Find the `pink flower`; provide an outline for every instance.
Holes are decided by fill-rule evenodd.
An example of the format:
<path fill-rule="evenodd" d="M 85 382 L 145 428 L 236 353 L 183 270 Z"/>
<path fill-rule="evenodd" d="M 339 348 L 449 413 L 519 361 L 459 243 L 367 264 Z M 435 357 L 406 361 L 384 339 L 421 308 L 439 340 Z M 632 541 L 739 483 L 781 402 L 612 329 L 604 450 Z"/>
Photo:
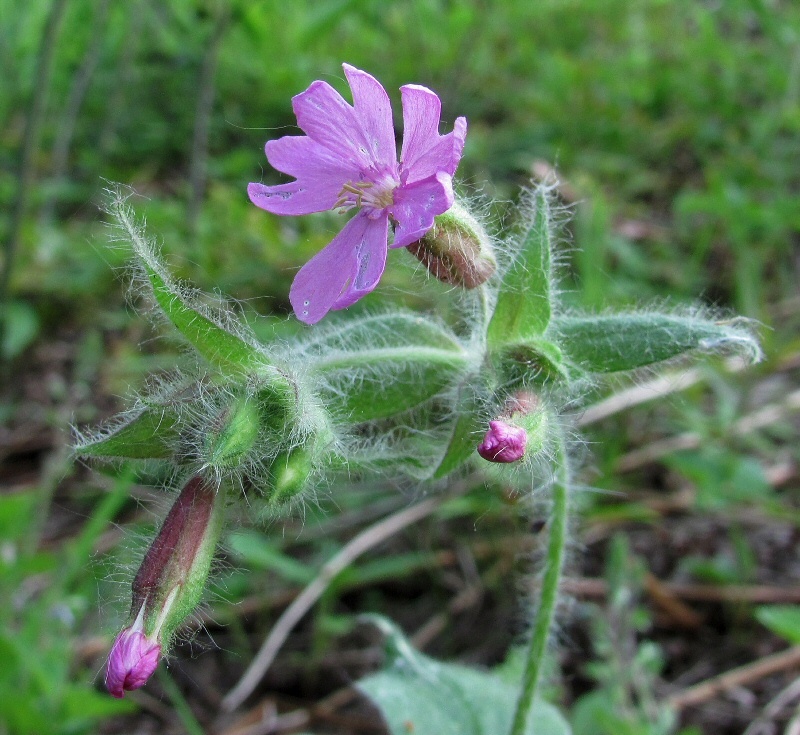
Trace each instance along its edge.
<path fill-rule="evenodd" d="M 390 219 L 394 226 L 393 248 L 405 247 L 418 240 L 433 226 L 435 216 L 447 211 L 453 204 L 452 177 L 460 161 L 466 133 L 466 118 L 458 117 L 451 133 L 439 135 L 441 103 L 435 92 L 418 85 L 401 86 L 404 132 L 400 160 L 398 164 L 390 100 L 383 86 L 370 75 L 347 64 L 342 65 L 353 95 L 352 107 L 327 82 L 314 81 L 307 90 L 293 98 L 293 108 L 305 136 L 288 136 L 267 142 L 265 150 L 271 166 L 297 179 L 293 182 L 274 186 L 250 183 L 247 193 L 255 205 L 279 215 L 300 215 L 337 208 L 341 211 L 358 210 L 334 239 L 299 271 L 290 289 L 290 300 L 298 319 L 309 324 L 317 323 L 328 311 L 348 307 L 375 288 L 385 268 Z"/>
<path fill-rule="evenodd" d="M 155 640 L 148 639 L 142 631 L 142 615 L 141 612 L 134 625 L 123 629 L 118 635 L 113 645 L 108 658 L 105 680 L 106 687 L 111 695 L 121 699 L 126 691 L 138 689 L 146 683 L 157 667 L 161 653 L 161 645 Z"/>
<path fill-rule="evenodd" d="M 490 427 L 482 443 L 478 446 L 477 450 L 481 457 L 489 461 L 499 463 L 511 463 L 522 459 L 525 453 L 527 441 L 527 432 L 521 427 L 512 425 L 500 420 L 494 420 L 489 423 Z"/>

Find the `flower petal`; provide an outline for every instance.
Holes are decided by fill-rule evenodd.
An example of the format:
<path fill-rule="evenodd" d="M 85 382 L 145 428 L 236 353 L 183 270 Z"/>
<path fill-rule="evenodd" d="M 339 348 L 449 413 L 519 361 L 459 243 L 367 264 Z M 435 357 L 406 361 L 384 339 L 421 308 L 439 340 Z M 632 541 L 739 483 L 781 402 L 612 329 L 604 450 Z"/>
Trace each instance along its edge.
<path fill-rule="evenodd" d="M 388 232 L 388 214 L 376 219 L 368 219 L 368 226 L 360 242 L 355 251 L 354 266 L 350 279 L 343 293 L 332 306 L 333 311 L 348 307 L 373 290 L 377 285 L 385 269 L 388 250 L 387 246 Z"/>
<path fill-rule="evenodd" d="M 249 183 L 247 189 L 249 198 L 255 205 L 267 211 L 280 215 L 302 215 L 332 209 L 339 195 L 335 193 L 331 199 L 331 189 L 324 189 L 298 180 L 285 184 L 269 186 L 258 183 Z"/>
<path fill-rule="evenodd" d="M 447 211 L 453 204 L 454 199 L 451 175 L 444 173 L 439 173 L 426 179 L 399 187 L 395 192 L 392 216 L 398 223 L 392 248 L 405 247 L 419 239 L 430 230 L 434 223 L 435 216 Z"/>
<path fill-rule="evenodd" d="M 369 169 L 375 163 L 371 151 L 370 138 L 356 112 L 330 84 L 319 80 L 314 82 L 303 92 L 295 96 L 292 100 L 293 107 L 300 128 L 313 140 L 343 160 L 361 169 Z"/>
<path fill-rule="evenodd" d="M 333 152 L 306 136 L 285 136 L 278 139 L 268 141 L 265 146 L 265 152 L 270 165 L 275 169 L 299 179 L 316 179 L 339 178 L 339 188 L 346 182 L 359 175 L 359 169 Z"/>
<path fill-rule="evenodd" d="M 108 690 L 114 698 L 122 698 L 125 691 L 137 689 L 145 684 L 157 667 L 161 653 L 161 646 L 156 642 L 148 640 L 140 631 L 129 628 L 125 628 L 120 632 L 115 641 L 110 652 L 106 672 L 105 683 Z"/>
<path fill-rule="evenodd" d="M 438 96 L 428 88 L 418 85 L 406 85 L 401 88 L 403 109 L 404 129 L 400 163 L 401 173 L 403 180 L 412 183 L 428 177 L 440 171 L 453 175 L 462 155 L 467 127 L 466 119 L 462 117 L 457 118 L 452 132 L 442 136 L 438 133 L 441 109 L 441 102 Z"/>
<path fill-rule="evenodd" d="M 358 214 L 349 221 L 342 230 L 329 244 L 302 267 L 295 278 L 289 293 L 290 301 L 298 319 L 310 325 L 319 321 L 332 309 L 345 308 L 374 289 L 385 267 L 388 224 L 388 216 L 372 220 L 364 214 Z"/>
<path fill-rule="evenodd" d="M 268 141 L 265 150 L 268 161 L 277 170 L 296 177 L 297 181 L 274 186 L 252 183 L 247 187 L 251 201 L 261 208 L 279 215 L 298 215 L 328 210 L 334 207 L 339 199 L 343 187 L 348 181 L 357 180 L 360 175 L 358 167 L 347 163 L 334 153 L 306 136 L 285 136 L 279 139 Z"/>
<path fill-rule="evenodd" d="M 348 64 L 342 64 L 353 96 L 355 114 L 363 128 L 369 143 L 372 158 L 381 167 L 395 167 L 397 162 L 393 119 L 390 100 L 383 86 L 371 75 Z"/>

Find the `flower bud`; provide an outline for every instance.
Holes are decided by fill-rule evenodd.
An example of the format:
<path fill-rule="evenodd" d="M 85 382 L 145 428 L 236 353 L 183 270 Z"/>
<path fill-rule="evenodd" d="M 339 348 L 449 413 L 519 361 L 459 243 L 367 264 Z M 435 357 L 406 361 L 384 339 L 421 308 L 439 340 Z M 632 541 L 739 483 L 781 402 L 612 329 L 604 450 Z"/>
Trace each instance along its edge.
<path fill-rule="evenodd" d="M 518 461 L 524 457 L 527 441 L 527 433 L 523 428 L 498 420 L 492 420 L 490 424 L 490 429 L 486 434 L 482 443 L 478 446 L 477 450 L 481 457 L 491 462 L 502 463 L 510 463 Z"/>
<path fill-rule="evenodd" d="M 423 263 L 432 275 L 443 282 L 470 289 L 475 288 L 488 280 L 496 270 L 496 261 L 493 254 L 489 237 L 479 222 L 459 203 L 455 203 L 450 209 L 435 218 L 434 226 L 419 240 L 407 246 L 408 250 Z"/>
<path fill-rule="evenodd" d="M 281 504 L 289 502 L 306 490 L 313 467 L 312 451 L 305 447 L 298 447 L 286 452 L 281 453 L 273 462 L 270 469 L 271 489 L 270 504 Z"/>
<path fill-rule="evenodd" d="M 137 689 L 144 685 L 157 668 L 161 653 L 161 646 L 158 641 L 149 639 L 143 634 L 142 621 L 144 608 L 142 608 L 133 626 L 125 628 L 119 633 L 110 651 L 106 669 L 105 684 L 110 694 L 116 698 L 123 698 L 124 692 Z"/>
<path fill-rule="evenodd" d="M 206 435 L 206 461 L 213 467 L 231 468 L 236 466 L 252 449 L 258 437 L 260 425 L 258 408 L 255 401 L 241 396 L 221 410 Z"/>
<path fill-rule="evenodd" d="M 110 653 L 106 677 L 107 688 L 114 697 L 122 697 L 124 691 L 142 686 L 154 671 L 163 649 L 167 649 L 178 627 L 199 602 L 210 571 L 213 554 L 221 528 L 222 500 L 214 487 L 199 477 L 193 477 L 182 490 L 166 517 L 158 534 L 145 555 L 132 586 L 131 615 L 136 615 L 134 623 L 119 634 Z"/>
<path fill-rule="evenodd" d="M 528 453 L 540 451 L 544 445 L 547 422 L 547 415 L 536 395 L 528 391 L 521 391 L 508 398 L 500 416 L 489 423 L 489 428 L 482 443 L 476 448 L 480 456 L 488 461 L 498 463 L 511 463 L 521 460 Z"/>

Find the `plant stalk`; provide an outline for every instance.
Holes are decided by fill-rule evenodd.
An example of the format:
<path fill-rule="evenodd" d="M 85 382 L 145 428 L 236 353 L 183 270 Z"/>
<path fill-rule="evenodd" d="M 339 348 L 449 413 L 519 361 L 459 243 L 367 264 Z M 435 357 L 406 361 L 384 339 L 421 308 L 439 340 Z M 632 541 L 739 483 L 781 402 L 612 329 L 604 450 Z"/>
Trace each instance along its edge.
<path fill-rule="evenodd" d="M 568 467 L 562 439 L 560 440 L 556 458 L 558 475 L 552 489 L 552 507 L 549 525 L 549 538 L 545 568 L 541 588 L 540 602 L 535 617 L 525 667 L 521 689 L 509 735 L 524 735 L 528 719 L 536 694 L 556 605 L 564 558 L 567 527 L 568 503 Z"/>

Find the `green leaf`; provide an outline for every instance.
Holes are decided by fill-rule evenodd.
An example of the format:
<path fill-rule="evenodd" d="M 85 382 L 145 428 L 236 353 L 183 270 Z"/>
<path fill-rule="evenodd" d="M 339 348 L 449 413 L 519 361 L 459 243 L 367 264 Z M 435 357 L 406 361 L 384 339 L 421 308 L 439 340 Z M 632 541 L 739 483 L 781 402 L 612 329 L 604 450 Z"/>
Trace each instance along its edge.
<path fill-rule="evenodd" d="M 295 583 L 305 585 L 312 581 L 317 575 L 317 570 L 285 554 L 273 541 L 269 541 L 262 532 L 243 529 L 230 533 L 227 539 L 228 545 L 236 556 L 240 558 L 248 567 L 263 570 L 268 570 L 274 572 L 284 580 Z"/>
<path fill-rule="evenodd" d="M 172 457 L 175 452 L 175 443 L 179 437 L 177 412 L 166 406 L 154 405 L 145 407 L 131 416 L 125 418 L 124 423 L 117 425 L 101 438 L 89 441 L 76 447 L 75 451 L 79 456 L 115 457 L 137 459 L 164 459 Z"/>
<path fill-rule="evenodd" d="M 249 372 L 268 372 L 272 369 L 265 355 L 253 345 L 209 318 L 196 306 L 192 305 L 176 286 L 161 275 L 149 263 L 145 262 L 145 268 L 153 290 L 155 300 L 175 327 L 210 365 L 225 375 L 239 375 Z"/>
<path fill-rule="evenodd" d="M 552 278 L 551 255 L 551 226 L 546 187 L 540 186 L 529 195 L 526 207 L 532 211 L 532 217 L 522 237 L 522 247 L 503 281 L 493 316 L 488 329 L 488 340 L 490 347 L 526 340 L 542 335 L 547 328 L 551 317 L 551 284 Z"/>
<path fill-rule="evenodd" d="M 437 479 L 445 476 L 465 462 L 473 455 L 487 428 L 479 420 L 474 411 L 467 411 L 457 419 L 450 442 L 442 459 L 433 476 Z"/>
<path fill-rule="evenodd" d="M 0 496 L 0 537 L 9 541 L 24 538 L 29 532 L 35 513 L 41 502 L 38 490 L 15 492 L 4 491 Z"/>
<path fill-rule="evenodd" d="M 760 623 L 777 635 L 783 638 L 793 645 L 800 645 L 800 606 L 794 605 L 770 605 L 758 607 L 755 612 L 755 616 Z"/>
<path fill-rule="evenodd" d="M 502 735 L 509 731 L 518 695 L 518 689 L 490 673 L 457 665 L 441 663 L 416 652 L 398 629 L 388 620 L 370 616 L 371 620 L 387 635 L 387 653 L 390 659 L 386 669 L 359 682 L 358 687 L 379 707 L 392 735 Z M 526 735 L 569 735 L 571 729 L 558 711 L 549 704 L 538 701 L 533 706 Z"/>
<path fill-rule="evenodd" d="M 312 368 L 323 378 L 324 405 L 356 422 L 384 418 L 417 406 L 459 380 L 468 367 L 468 356 L 454 336 L 434 322 L 418 315 L 402 314 L 386 314 L 358 320 L 325 334 L 321 339 L 310 344 L 309 351 L 317 357 Z"/>
<path fill-rule="evenodd" d="M 593 373 L 608 373 L 631 370 L 668 360 L 694 350 L 712 353 L 740 352 L 753 361 L 759 360 L 761 354 L 757 341 L 749 331 L 736 323 L 716 322 L 692 315 L 684 316 L 653 313 L 625 313 L 605 316 L 561 317 L 552 326 L 550 336 L 558 340 L 564 354 L 580 368 Z"/>
<path fill-rule="evenodd" d="M 234 321 L 230 316 L 221 312 L 216 313 L 189 295 L 189 291 L 174 282 L 161 260 L 154 242 L 147 238 L 141 223 L 137 222 L 134 212 L 127 204 L 128 195 L 119 187 L 111 187 L 106 205 L 107 210 L 116 220 L 121 229 L 130 241 L 136 254 L 141 262 L 152 289 L 155 300 L 170 321 L 183 336 L 210 365 L 225 376 L 240 376 L 247 373 L 256 373 L 262 378 L 269 378 L 288 393 L 293 391 L 289 380 L 273 366 L 267 356 L 260 350 L 244 325 Z"/>
<path fill-rule="evenodd" d="M 552 382 L 567 382 L 569 378 L 562 351 L 556 344 L 544 339 L 534 339 L 529 341 L 504 345 L 501 351 L 495 354 L 496 363 L 503 378 L 503 384 L 508 391 L 524 385 L 541 385 Z"/>

